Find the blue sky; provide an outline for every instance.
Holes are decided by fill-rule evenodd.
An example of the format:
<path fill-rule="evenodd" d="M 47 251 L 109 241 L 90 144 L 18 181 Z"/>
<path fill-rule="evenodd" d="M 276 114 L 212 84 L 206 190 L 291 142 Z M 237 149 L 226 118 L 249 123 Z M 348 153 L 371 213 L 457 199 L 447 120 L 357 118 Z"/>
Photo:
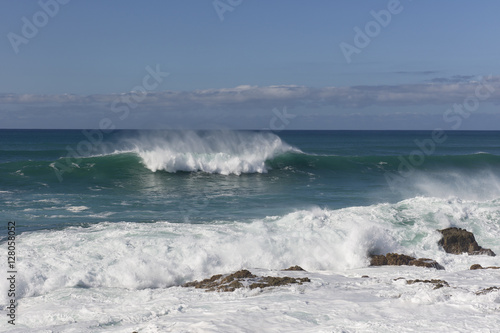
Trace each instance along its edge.
<path fill-rule="evenodd" d="M 115 128 L 269 128 L 272 121 L 280 129 L 500 129 L 500 44 L 495 36 L 500 30 L 500 1 L 412 1 L 242 0 L 99 1 L 95 0 L 7 0 L 0 3 L 0 128 L 98 128 L 103 119 L 109 119 Z M 348 45 L 357 51 L 345 57 L 341 45 Z M 356 43 L 357 30 L 365 35 Z M 378 22 L 371 12 L 381 15 Z M 30 30 L 26 25 L 33 25 L 37 31 Z"/>

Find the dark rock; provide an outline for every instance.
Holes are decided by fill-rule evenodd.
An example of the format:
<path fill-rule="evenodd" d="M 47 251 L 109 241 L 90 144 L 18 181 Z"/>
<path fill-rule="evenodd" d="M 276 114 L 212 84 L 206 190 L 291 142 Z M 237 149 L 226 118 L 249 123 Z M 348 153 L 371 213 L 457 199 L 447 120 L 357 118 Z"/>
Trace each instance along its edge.
<path fill-rule="evenodd" d="M 444 287 L 444 286 L 449 287 L 449 285 L 446 281 L 442 280 L 434 279 L 428 280 L 424 280 L 417 279 L 413 280 L 406 280 L 407 284 L 422 283 L 429 283 L 434 284 L 434 288 L 432 289 L 438 289 Z"/>
<path fill-rule="evenodd" d="M 434 260 L 426 258 L 420 258 L 418 259 L 410 260 L 409 265 L 421 267 L 434 268 L 440 270 L 444 270 L 444 267 L 438 263 Z"/>
<path fill-rule="evenodd" d="M 395 266 L 407 265 L 439 269 L 443 269 L 445 268 L 434 260 L 426 258 L 421 258 L 417 259 L 413 257 L 401 254 L 393 253 L 389 253 L 385 255 L 374 255 L 370 257 L 370 266 L 397 265 Z"/>
<path fill-rule="evenodd" d="M 495 256 L 495 253 L 489 249 L 483 249 L 476 241 L 473 233 L 461 228 L 453 227 L 439 230 L 443 236 L 439 241 L 438 245 L 442 246 L 446 253 L 458 254 L 467 253 L 471 255 L 479 255 L 483 254 L 486 255 Z"/>
<path fill-rule="evenodd" d="M 470 270 L 485 269 L 500 269 L 500 267 L 495 266 L 483 267 L 482 266 L 478 264 L 475 264 L 470 267 Z"/>
<path fill-rule="evenodd" d="M 389 265 L 394 265 L 398 266 L 405 265 L 409 265 L 410 262 L 416 258 L 409 256 L 401 254 L 393 253 L 388 253 L 387 255 L 386 253 L 387 263 Z"/>
<path fill-rule="evenodd" d="M 305 271 L 304 269 L 297 265 L 293 266 L 292 266 L 286 269 L 283 269 L 283 271 Z"/>
<path fill-rule="evenodd" d="M 218 281 L 222 276 L 223 275 L 219 274 L 211 277 L 212 278 L 201 280 L 203 281 L 198 281 L 188 282 L 181 286 L 186 287 L 205 288 L 211 288 L 216 286 Z"/>
<path fill-rule="evenodd" d="M 486 288 L 481 290 L 477 292 L 476 291 L 476 295 L 483 295 L 496 290 L 500 290 L 500 287 L 491 286 L 493 287 Z"/>
<path fill-rule="evenodd" d="M 379 266 L 388 265 L 386 256 L 382 255 L 373 255 L 372 257 L 371 255 L 370 265 L 373 266 Z"/>
<path fill-rule="evenodd" d="M 228 276 L 239 279 L 248 278 L 250 278 L 257 277 L 250 272 L 251 271 L 245 270 L 240 270 Z"/>
<path fill-rule="evenodd" d="M 361 278 L 369 278 L 369 276 L 368 275 L 365 275 L 361 276 Z"/>
<path fill-rule="evenodd" d="M 275 277 L 267 276 L 265 277 L 253 275 L 249 270 L 241 270 L 231 274 L 224 276 L 220 274 L 212 276 L 213 277 L 200 281 L 195 281 L 186 283 L 181 287 L 192 287 L 205 289 L 207 291 L 212 291 L 231 292 L 239 288 L 243 288 L 246 284 L 250 289 L 282 286 L 292 284 L 302 284 L 305 282 L 310 282 L 310 278 Z"/>
<path fill-rule="evenodd" d="M 482 248 L 479 250 L 468 254 L 473 255 L 481 255 L 496 256 L 496 254 L 490 249 L 486 249 Z"/>
<path fill-rule="evenodd" d="M 272 277 L 269 276 L 265 277 L 260 277 L 259 282 L 253 283 L 249 286 L 250 289 L 280 286 L 297 283 L 301 285 L 304 282 L 310 282 L 310 279 L 306 277 L 307 278 L 302 278 L 280 277 Z"/>

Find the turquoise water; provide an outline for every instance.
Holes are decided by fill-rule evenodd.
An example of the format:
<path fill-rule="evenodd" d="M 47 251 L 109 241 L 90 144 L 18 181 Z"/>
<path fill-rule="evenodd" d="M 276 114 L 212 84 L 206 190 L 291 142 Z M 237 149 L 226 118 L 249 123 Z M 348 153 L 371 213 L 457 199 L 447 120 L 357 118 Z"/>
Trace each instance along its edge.
<path fill-rule="evenodd" d="M 494 270 L 469 271 L 470 265 L 499 266 L 498 257 L 451 255 L 438 246 L 439 230 L 452 226 L 472 231 L 480 245 L 500 254 L 500 132 L 450 132 L 440 135 L 431 132 L 287 131 L 277 133 L 229 131 L 118 131 L 105 135 L 99 132 L 69 131 L 1 130 L 0 135 L 0 212 L 5 224 L 0 242 L 7 254 L 7 221 L 16 221 L 15 253 L 16 297 L 19 309 L 15 332 L 70 331 L 81 332 L 140 331 L 163 332 L 204 323 L 226 325 L 222 316 L 235 323 L 207 330 L 219 331 L 268 316 L 271 310 L 281 319 L 299 304 L 308 313 L 325 327 L 336 327 L 349 316 L 358 319 L 360 310 L 369 314 L 392 305 L 399 321 L 402 307 L 411 313 L 443 313 L 443 309 L 467 319 L 494 317 L 498 311 L 498 297 L 494 293 L 479 297 L 475 291 L 495 285 Z M 225 294 L 177 287 L 184 283 L 246 268 L 261 275 L 284 274 L 280 269 L 299 264 L 306 272 L 294 272 L 311 278 L 311 284 L 263 291 L 248 290 Z M 391 252 L 437 260 L 446 271 L 411 267 L 368 268 L 370 254 L 385 254 Z M 399 278 L 446 279 L 452 287 L 434 290 L 429 286 L 405 285 Z M 6 318 L 10 284 L 0 282 L 0 315 Z M 387 312 L 375 314 L 384 322 Z M 248 317 L 245 308 L 252 309 L 254 317 Z M 371 279 L 360 279 L 366 273 Z"/>
<path fill-rule="evenodd" d="M 4 219 L 17 220 L 19 232 L 44 229 L 58 229 L 70 226 L 86 226 L 103 222 L 225 223 L 235 221 L 250 221 L 268 216 L 282 216 L 291 212 L 316 207 L 332 209 L 397 202 L 418 196 L 450 196 L 492 199 L 498 194 L 497 180 L 500 172 L 500 132 L 448 132 L 436 138 L 430 131 L 285 131 L 278 133 L 242 131 L 118 131 L 105 135 L 77 130 L 0 130 L 0 209 Z"/>

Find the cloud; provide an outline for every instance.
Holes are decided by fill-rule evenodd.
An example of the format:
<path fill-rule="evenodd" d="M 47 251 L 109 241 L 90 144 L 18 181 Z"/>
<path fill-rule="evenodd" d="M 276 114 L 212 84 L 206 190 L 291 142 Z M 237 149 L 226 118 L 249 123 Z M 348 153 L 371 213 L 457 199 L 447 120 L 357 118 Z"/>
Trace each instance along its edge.
<path fill-rule="evenodd" d="M 397 71 L 393 73 L 399 74 L 403 74 L 408 75 L 406 74 L 417 75 L 428 75 L 437 74 L 441 72 L 439 71 L 431 70 L 428 70 L 424 71 Z"/>
<path fill-rule="evenodd" d="M 456 75 L 449 78 L 441 77 L 432 79 L 431 82 L 438 83 L 450 83 L 465 82 L 469 82 L 476 76 L 470 75 Z"/>
<path fill-rule="evenodd" d="M 467 96 L 474 96 L 479 85 L 487 85 L 490 92 L 486 102 L 500 103 L 500 77 L 491 76 L 480 81 L 471 80 L 473 76 L 456 76 L 448 79 L 438 78 L 428 83 L 413 84 L 335 87 L 316 88 L 296 85 L 255 86 L 243 85 L 231 88 L 211 89 L 187 91 L 157 91 L 145 93 L 133 92 L 118 94 L 100 94 L 84 96 L 71 94 L 49 95 L 19 94 L 0 94 L 0 108 L 20 106 L 37 108 L 48 107 L 58 107 L 67 108 L 86 107 L 90 109 L 106 109 L 128 105 L 139 110 L 161 110 L 165 112 L 193 112 L 215 110 L 223 111 L 246 110 L 268 110 L 281 105 L 285 105 L 290 108 L 297 107 L 306 107 L 310 109 L 324 107 L 354 108 L 377 107 L 399 107 L 461 103 Z"/>

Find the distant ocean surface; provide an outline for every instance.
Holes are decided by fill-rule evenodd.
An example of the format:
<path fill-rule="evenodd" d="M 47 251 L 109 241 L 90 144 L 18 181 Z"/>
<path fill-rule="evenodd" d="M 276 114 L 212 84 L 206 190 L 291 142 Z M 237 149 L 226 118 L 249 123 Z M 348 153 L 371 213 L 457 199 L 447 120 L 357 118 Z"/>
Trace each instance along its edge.
<path fill-rule="evenodd" d="M 393 316 L 393 327 L 382 319 L 392 315 L 370 312 L 370 306 L 404 307 L 411 314 L 413 304 L 443 307 L 442 329 L 452 329 L 454 323 L 452 307 L 459 308 L 455 318 L 472 318 L 475 311 L 483 314 L 475 323 L 486 330 L 499 325 L 500 295 L 470 297 L 474 287 L 453 298 L 424 288 L 425 300 L 405 299 L 403 285 L 368 285 L 345 282 L 358 290 L 344 296 L 353 304 L 364 303 L 355 296 L 361 291 L 378 298 L 365 305 L 372 318 L 360 325 L 354 305 L 351 312 L 340 314 L 322 312 L 334 295 L 341 277 L 355 277 L 368 269 L 368 255 L 395 252 L 436 259 L 450 272 L 463 272 L 448 278 L 467 286 L 470 263 L 499 264 L 497 257 L 475 258 L 445 254 L 437 245 L 437 229 L 455 226 L 474 232 L 479 244 L 500 254 L 500 131 L 458 131 L 439 133 L 428 131 L 283 131 L 278 133 L 254 131 L 115 131 L 107 135 L 97 131 L 65 130 L 0 130 L 0 211 L 6 231 L 8 221 L 16 221 L 18 266 L 17 288 L 18 324 L 14 327 L 2 320 L 0 327 L 19 332 L 193 332 L 243 332 L 243 318 L 267 318 L 263 322 L 248 320 L 255 329 L 285 327 L 284 331 L 318 331 L 332 327 L 352 331 L 382 331 L 404 327 L 405 319 Z M 229 293 L 215 296 L 178 287 L 185 282 L 243 268 L 273 271 L 296 264 L 313 273 L 311 286 L 301 290 L 267 292 L 262 295 Z M 287 310 L 274 308 L 278 302 L 295 302 L 290 293 L 318 299 L 316 307 Z M 1 308 L 6 311 L 8 285 L 0 285 Z M 249 304 L 251 297 L 261 297 L 267 314 Z M 226 302 L 235 302 L 235 317 L 227 316 Z M 493 274 L 478 279 L 477 286 L 496 279 Z M 392 280 L 392 273 L 382 269 L 380 279 Z M 6 251 L 7 232 L 2 232 L 0 246 Z M 295 320 L 278 321 L 286 310 Z M 405 274 L 419 274 L 430 269 L 414 268 Z M 400 298 L 388 295 L 393 288 L 400 288 Z M 421 322 L 424 331 L 436 318 Z M 472 298 L 478 305 L 469 311 Z"/>

